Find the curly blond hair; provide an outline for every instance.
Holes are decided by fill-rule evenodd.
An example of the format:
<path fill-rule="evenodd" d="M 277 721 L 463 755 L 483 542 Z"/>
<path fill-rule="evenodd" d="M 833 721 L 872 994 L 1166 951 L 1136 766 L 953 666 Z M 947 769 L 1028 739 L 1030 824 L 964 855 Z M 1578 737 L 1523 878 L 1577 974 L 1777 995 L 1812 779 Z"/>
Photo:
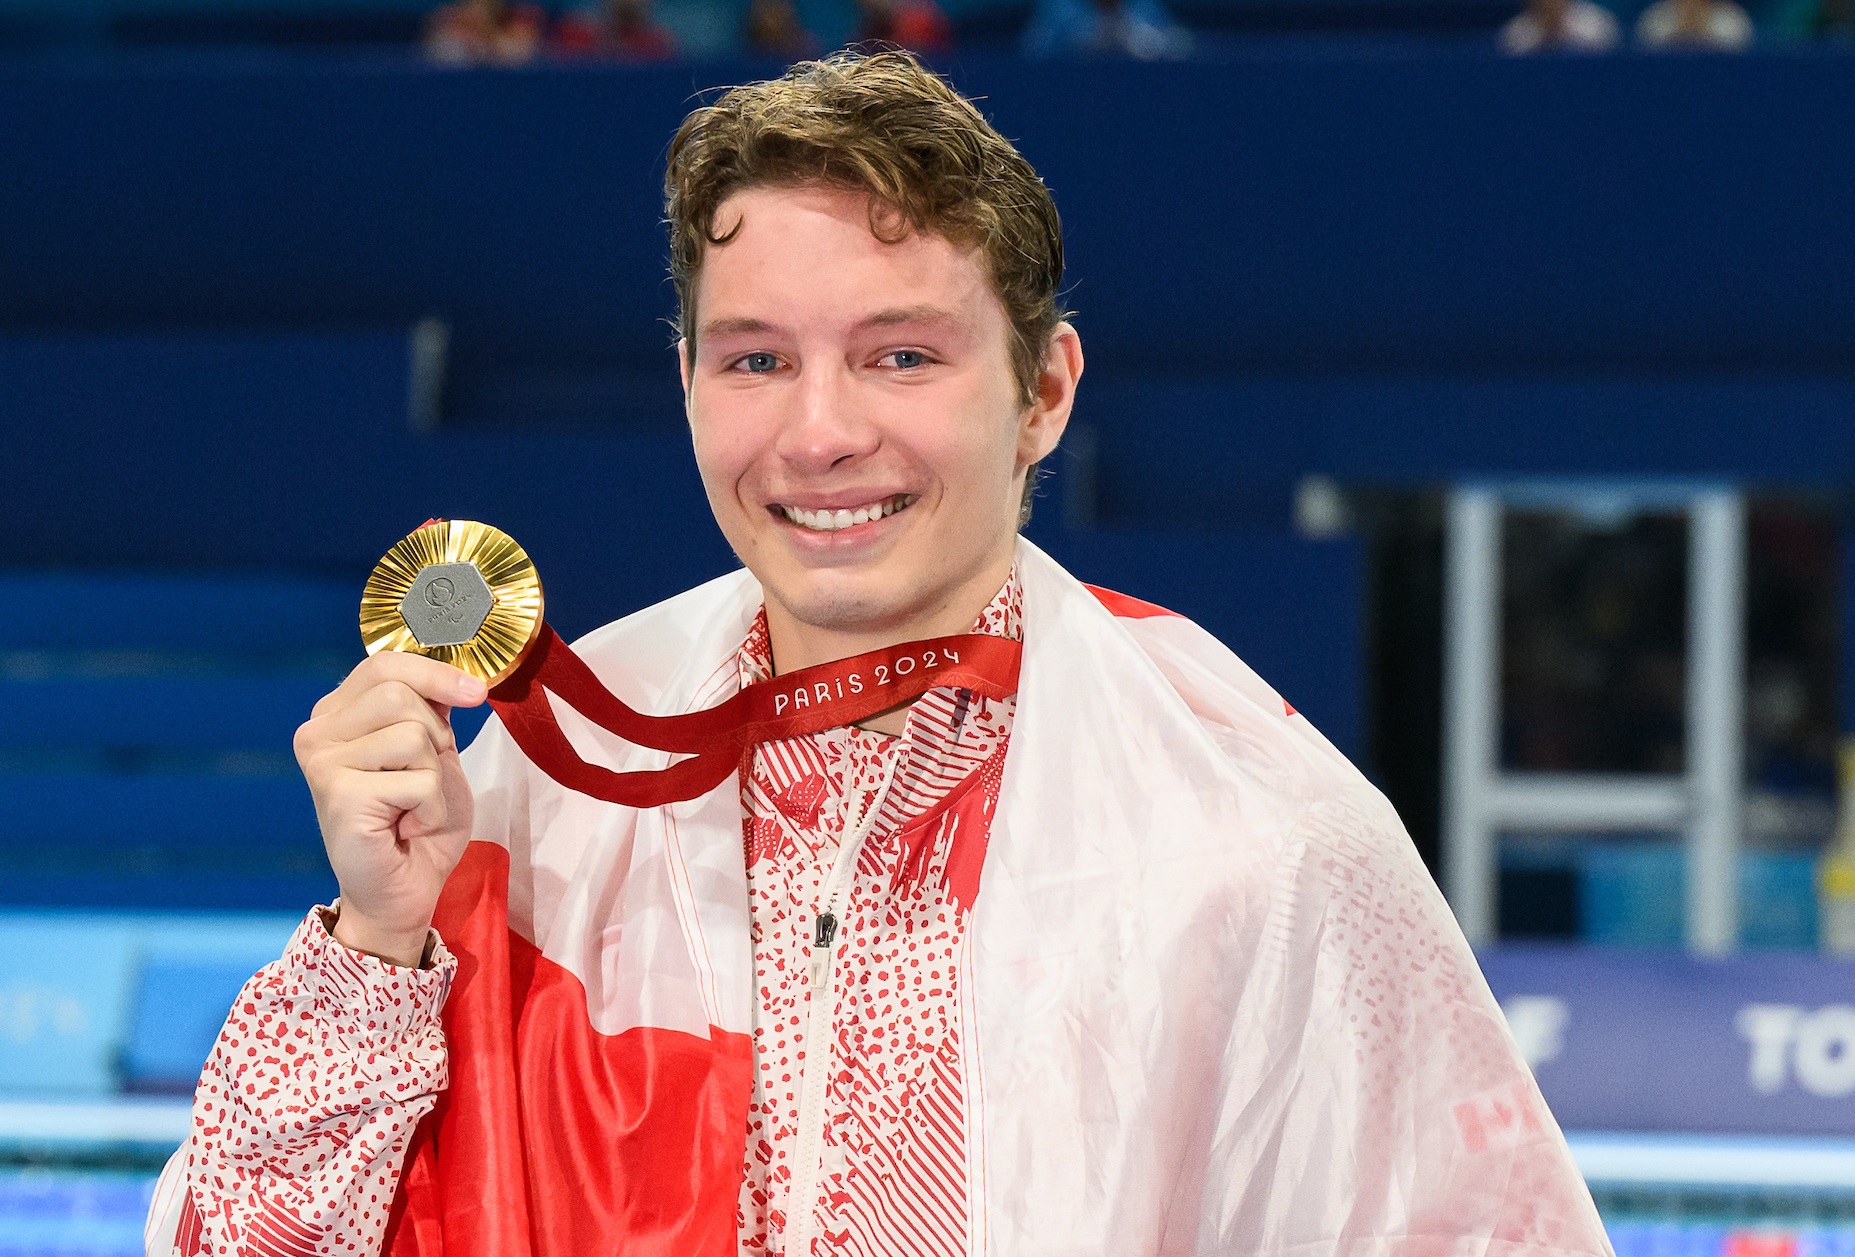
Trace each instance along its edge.
<path fill-rule="evenodd" d="M 1060 220 L 1049 192 L 1031 165 L 966 99 L 905 51 L 869 53 L 846 52 L 794 65 L 780 78 L 735 87 L 687 116 L 670 146 L 665 183 L 672 275 L 679 306 L 677 327 L 693 354 L 696 325 L 694 285 L 708 246 L 725 243 L 739 227 L 717 236 L 714 215 L 728 196 L 747 187 L 820 184 L 870 193 L 870 227 L 880 240 L 897 241 L 912 230 L 933 233 L 981 251 L 1010 324 L 1010 361 L 1024 406 L 1034 403 L 1049 339 L 1065 315 L 1057 303 L 1064 258 Z"/>

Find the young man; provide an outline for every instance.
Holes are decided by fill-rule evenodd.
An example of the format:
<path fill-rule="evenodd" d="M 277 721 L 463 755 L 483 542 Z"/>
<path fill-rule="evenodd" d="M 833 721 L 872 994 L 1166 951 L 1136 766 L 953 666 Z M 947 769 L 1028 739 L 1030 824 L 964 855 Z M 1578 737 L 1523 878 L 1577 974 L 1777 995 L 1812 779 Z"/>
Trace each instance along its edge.
<path fill-rule="evenodd" d="M 607 688 L 640 711 L 683 714 L 845 657 L 969 632 L 1023 643 L 1015 685 L 937 688 L 864 722 L 759 743 L 723 784 L 687 802 L 634 809 L 573 793 L 536 768 L 495 721 L 460 760 L 445 712 L 484 700 L 483 685 L 424 657 L 376 655 L 318 706 L 296 742 L 342 891 L 242 993 L 196 1092 L 194 1134 L 163 1175 L 148 1228 L 150 1253 L 910 1254 L 1606 1253 L 1592 1204 L 1459 934 L 1386 802 L 1279 697 L 1199 628 L 1154 606 L 1084 587 L 1016 535 L 1029 476 L 1060 438 L 1083 367 L 1079 340 L 1056 306 L 1062 247 L 1055 207 L 1031 167 L 966 102 L 902 53 L 807 64 L 692 113 L 671 149 L 668 194 L 688 420 L 713 513 L 746 569 L 598 631 L 577 647 Z M 622 772 L 669 763 L 563 710 L 560 722 L 581 757 Z"/>

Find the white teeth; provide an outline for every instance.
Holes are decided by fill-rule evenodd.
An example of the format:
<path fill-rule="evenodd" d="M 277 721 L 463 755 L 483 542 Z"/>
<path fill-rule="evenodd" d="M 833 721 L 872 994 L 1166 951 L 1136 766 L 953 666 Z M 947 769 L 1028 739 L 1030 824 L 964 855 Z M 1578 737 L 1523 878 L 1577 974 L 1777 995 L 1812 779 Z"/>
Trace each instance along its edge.
<path fill-rule="evenodd" d="M 783 516 L 791 522 L 812 531 L 831 532 L 886 518 L 912 505 L 916 499 L 912 494 L 895 496 L 854 510 L 846 509 L 812 511 L 781 505 L 779 509 Z"/>

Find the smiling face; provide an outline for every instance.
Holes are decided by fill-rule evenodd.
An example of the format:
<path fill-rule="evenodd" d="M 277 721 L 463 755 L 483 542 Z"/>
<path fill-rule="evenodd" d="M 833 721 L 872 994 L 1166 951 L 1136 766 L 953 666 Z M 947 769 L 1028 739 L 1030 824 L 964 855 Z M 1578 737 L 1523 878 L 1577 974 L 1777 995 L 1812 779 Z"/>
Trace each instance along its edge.
<path fill-rule="evenodd" d="M 912 232 L 889 244 L 872 233 L 866 194 L 819 187 L 758 187 L 733 194 L 716 213 L 717 234 L 736 233 L 706 252 L 695 288 L 694 354 L 684 353 L 686 403 L 699 467 L 717 521 L 734 550 L 763 586 L 776 663 L 782 672 L 896 642 L 963 631 L 1010 574 L 1023 480 L 1030 465 L 1052 451 L 1067 419 L 1081 365 L 1079 341 L 1066 324 L 1057 331 L 1035 404 L 1024 405 L 1010 365 L 1008 316 L 989 282 L 982 255 L 939 236 Z"/>

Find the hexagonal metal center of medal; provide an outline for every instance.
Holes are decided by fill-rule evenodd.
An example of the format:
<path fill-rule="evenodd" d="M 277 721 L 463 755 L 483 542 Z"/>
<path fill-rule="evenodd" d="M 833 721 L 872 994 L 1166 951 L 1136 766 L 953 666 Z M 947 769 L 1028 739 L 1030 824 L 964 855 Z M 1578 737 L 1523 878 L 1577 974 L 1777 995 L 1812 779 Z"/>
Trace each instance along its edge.
<path fill-rule="evenodd" d="M 420 569 L 399 606 L 399 612 L 420 645 L 427 647 L 461 645 L 470 641 L 483 625 L 494 604 L 494 595 L 474 563 L 430 564 Z"/>

